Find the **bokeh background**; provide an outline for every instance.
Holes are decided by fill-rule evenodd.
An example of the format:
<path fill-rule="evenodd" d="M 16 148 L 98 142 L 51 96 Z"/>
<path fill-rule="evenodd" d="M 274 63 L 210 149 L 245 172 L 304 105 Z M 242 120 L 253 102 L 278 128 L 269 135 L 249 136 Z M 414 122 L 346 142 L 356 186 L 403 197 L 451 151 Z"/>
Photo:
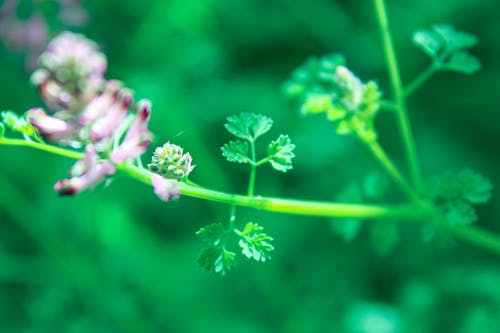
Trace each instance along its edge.
<path fill-rule="evenodd" d="M 417 222 L 398 221 L 398 235 L 383 230 L 375 233 L 366 224 L 358 238 L 348 243 L 333 233 L 328 219 L 289 216 L 239 209 L 238 222 L 257 221 L 275 238 L 273 260 L 262 265 L 240 258 L 238 267 L 223 279 L 198 267 L 196 260 L 204 244 L 193 234 L 203 225 L 227 220 L 229 207 L 186 197 L 167 205 L 156 198 L 150 188 L 119 176 L 108 186 L 70 198 L 60 198 L 52 190 L 54 182 L 65 176 L 73 161 L 24 148 L 0 147 L 0 332 L 330 332 L 363 333 L 427 332 L 500 333 L 500 258 L 461 242 L 423 241 Z M 191 179 L 211 188 L 240 193 L 245 191 L 247 171 L 243 166 L 226 163 L 219 149 L 230 137 L 223 129 L 225 116 L 244 111 L 266 114 L 276 121 L 269 138 L 287 132 L 297 146 L 294 170 L 282 176 L 265 167 L 257 175 L 257 194 L 286 197 L 331 200 L 346 186 L 360 181 L 379 167 L 355 139 L 338 137 L 324 118 L 302 118 L 296 111 L 296 106 L 283 98 L 280 87 L 291 71 L 310 56 L 336 52 L 345 54 L 349 67 L 364 79 L 376 79 L 389 97 L 387 74 L 371 1 L 297 0 L 154 0 L 61 1 L 0 0 L 0 108 L 20 112 L 43 104 L 28 79 L 38 54 L 49 38 L 64 30 L 78 31 L 99 42 L 109 59 L 108 78 L 119 78 L 135 91 L 136 97 L 153 100 L 152 128 L 158 145 L 169 139 L 191 152 L 197 166 Z M 438 3 L 428 0 L 406 0 L 387 3 L 404 80 L 408 83 L 429 61 L 411 42 L 412 31 L 438 23 L 448 23 L 479 36 L 480 43 L 473 51 L 483 62 L 483 70 L 472 76 L 440 72 L 408 101 L 423 169 L 427 175 L 469 167 L 489 177 L 499 187 L 500 97 L 500 1 L 460 0 Z M 376 121 L 383 144 L 401 166 L 402 152 L 393 114 L 381 114 Z M 495 191 L 492 200 L 479 208 L 480 226 L 499 233 L 500 198 Z M 396 243 L 382 255 L 377 243 Z M 402 200 L 393 194 L 391 203 Z"/>

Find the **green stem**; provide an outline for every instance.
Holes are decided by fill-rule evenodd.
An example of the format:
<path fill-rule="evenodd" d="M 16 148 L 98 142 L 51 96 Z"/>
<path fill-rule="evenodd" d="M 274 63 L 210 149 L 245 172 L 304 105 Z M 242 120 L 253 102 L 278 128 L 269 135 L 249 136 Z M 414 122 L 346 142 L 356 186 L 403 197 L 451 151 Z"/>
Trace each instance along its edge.
<path fill-rule="evenodd" d="M 402 135 L 405 148 L 406 156 L 408 162 L 413 183 L 419 192 L 422 186 L 422 181 L 418 158 L 411 128 L 409 120 L 405 97 L 402 84 L 396 55 L 389 27 L 384 0 L 374 0 L 375 7 L 380 31 L 383 42 L 386 60 L 391 84 L 392 91 L 395 101 L 398 106 L 397 111 L 397 116 L 399 125 Z"/>
<path fill-rule="evenodd" d="M 397 111 L 399 107 L 398 106 L 395 102 L 387 100 L 381 100 L 380 103 L 380 108 L 383 109 L 390 111 Z"/>
<path fill-rule="evenodd" d="M 387 173 L 411 200 L 417 204 L 425 207 L 426 205 L 412 187 L 406 180 L 402 175 L 388 156 L 384 150 L 377 141 L 365 141 L 360 137 L 372 154 L 376 157 L 376 159 L 381 165 Z"/>
<path fill-rule="evenodd" d="M 240 206 L 279 213 L 323 217 L 352 217 L 372 219 L 379 218 L 397 218 L 421 220 L 428 221 L 436 217 L 437 213 L 432 207 L 426 207 L 420 203 L 416 205 L 383 205 L 349 204 L 321 201 L 298 200 L 257 196 L 253 197 L 232 194 L 212 190 L 182 182 L 177 182 L 182 195 L 200 199 L 229 204 L 235 207 Z M 500 255 L 500 237 L 490 232 L 470 226 L 452 226 L 442 222 L 439 226 L 448 230 L 460 239 L 493 252 Z M 75 159 L 81 159 L 84 154 L 36 142 L 27 142 L 20 140 L 1 138 L 0 145 L 23 146 L 32 148 Z M 116 165 L 117 169 L 134 179 L 151 186 L 151 178 L 153 173 L 145 169 L 140 169 L 132 164 L 121 163 Z M 376 144 L 369 144 L 370 148 L 387 170 L 391 172 L 394 179 L 402 179 L 403 181 L 400 185 L 406 183 L 392 163 L 387 157 L 382 149 Z"/>
<path fill-rule="evenodd" d="M 0 138 L 0 145 L 17 146 L 23 146 L 33 148 L 39 150 L 44 151 L 58 155 L 74 159 L 80 159 L 84 157 L 83 153 L 73 151 L 65 149 L 50 145 L 45 144 L 32 141 L 26 141 L 17 139 Z"/>
<path fill-rule="evenodd" d="M 256 209 L 289 214 L 328 217 L 358 217 L 371 218 L 402 217 L 412 219 L 418 219 L 424 217 L 429 217 L 434 214 L 430 210 L 417 207 L 413 205 L 388 206 L 376 205 L 354 204 L 300 200 L 278 198 L 257 196 L 252 197 L 248 196 L 232 194 L 208 189 L 200 187 L 194 187 L 185 183 L 179 182 L 177 184 L 182 195 L 200 199 L 218 202 L 232 205 L 248 207 Z M 151 185 L 151 176 L 154 174 L 145 169 L 141 170 L 130 164 L 122 163 L 116 165 L 117 169 L 127 174 L 131 177 L 146 184 Z"/>
<path fill-rule="evenodd" d="M 275 156 L 268 156 L 256 162 L 255 165 L 257 167 L 261 167 L 259 166 L 263 165 L 271 160 Z"/>
<path fill-rule="evenodd" d="M 406 98 L 410 95 L 420 87 L 428 80 L 432 77 L 432 75 L 436 72 L 437 68 L 433 63 L 431 66 L 430 66 L 412 81 L 408 84 L 404 90 L 404 94 Z"/>
<path fill-rule="evenodd" d="M 230 230 L 234 230 L 235 228 L 236 214 L 236 210 L 237 206 L 235 205 L 231 205 L 230 211 L 229 224 L 229 228 Z"/>
<path fill-rule="evenodd" d="M 250 140 L 249 143 L 250 143 L 251 157 L 251 164 L 250 162 L 251 167 L 248 186 L 247 194 L 249 197 L 253 197 L 254 195 L 255 182 L 257 165 L 256 164 L 256 159 L 255 144 L 253 140 Z"/>

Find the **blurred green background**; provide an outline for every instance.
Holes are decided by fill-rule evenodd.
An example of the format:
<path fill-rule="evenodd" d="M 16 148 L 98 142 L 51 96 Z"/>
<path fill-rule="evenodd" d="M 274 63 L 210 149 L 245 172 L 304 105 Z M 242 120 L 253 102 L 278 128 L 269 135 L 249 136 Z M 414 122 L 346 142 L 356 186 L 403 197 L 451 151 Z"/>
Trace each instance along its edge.
<path fill-rule="evenodd" d="M 349 244 L 333 233 L 328 219 L 288 216 L 242 209 L 237 210 L 239 223 L 258 221 L 275 238 L 273 259 L 264 265 L 241 259 L 236 269 L 223 279 L 198 267 L 196 260 L 204 244 L 193 234 L 203 225 L 226 220 L 230 210 L 226 206 L 185 197 L 166 205 L 156 198 L 150 188 L 119 176 L 108 186 L 70 198 L 57 197 L 52 185 L 66 174 L 73 161 L 27 149 L 0 146 L 0 332 L 334 332 L 357 333 L 423 332 L 500 333 L 500 279 L 499 258 L 464 243 L 422 242 L 418 223 L 399 221 L 399 242 L 390 253 L 379 255 L 372 245 L 374 239 L 368 228 Z M 294 170 L 282 176 L 267 168 L 258 171 L 256 192 L 263 195 L 331 200 L 348 184 L 360 181 L 378 166 L 354 138 L 339 138 L 324 118 L 303 118 L 281 94 L 281 85 L 291 71 L 310 56 L 336 52 L 344 53 L 349 67 L 363 79 L 376 79 L 389 98 L 387 74 L 371 1 L 287 0 L 180 0 L 36 1 L 20 0 L 15 11 L 19 21 L 38 15 L 46 20 L 49 37 L 69 28 L 99 42 L 109 58 L 108 78 L 118 78 L 135 91 L 136 97 L 153 100 L 152 128 L 158 145 L 168 140 L 181 145 L 193 155 L 196 166 L 192 180 L 215 189 L 240 193 L 245 191 L 247 171 L 243 166 L 226 163 L 218 148 L 230 138 L 222 128 L 227 115 L 244 111 L 266 114 L 276 121 L 268 139 L 287 132 L 297 146 Z M 428 0 L 388 1 L 387 3 L 404 81 L 408 81 L 427 65 L 427 59 L 411 42 L 412 31 L 438 23 L 448 23 L 479 36 L 480 44 L 473 51 L 483 62 L 483 69 L 474 76 L 440 73 L 408 101 L 423 169 L 427 175 L 469 167 L 489 177 L 498 189 L 499 177 L 500 76 L 500 1 L 464 0 L 438 3 Z M 14 24 L 2 17 L 3 41 L 0 47 L 0 108 L 20 112 L 43 104 L 29 83 L 29 66 L 40 45 L 18 46 L 6 37 Z M 401 166 L 403 156 L 393 115 L 383 113 L 376 119 L 383 144 Z M 494 194 L 491 202 L 479 208 L 480 226 L 499 233 L 499 196 Z"/>

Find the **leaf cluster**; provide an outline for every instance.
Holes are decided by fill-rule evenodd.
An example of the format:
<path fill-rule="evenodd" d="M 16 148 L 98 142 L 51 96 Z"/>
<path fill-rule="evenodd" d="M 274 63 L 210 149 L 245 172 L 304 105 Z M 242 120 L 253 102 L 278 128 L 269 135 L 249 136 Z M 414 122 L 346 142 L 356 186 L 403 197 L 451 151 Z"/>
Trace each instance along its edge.
<path fill-rule="evenodd" d="M 450 172 L 429 179 L 426 185 L 426 192 L 429 199 L 438 207 L 442 210 L 449 224 L 454 225 L 465 225 L 473 223 L 477 220 L 477 215 L 473 205 L 487 202 L 491 196 L 492 185 L 490 181 L 480 174 L 469 169 L 464 169 L 455 174 Z"/>
<path fill-rule="evenodd" d="M 254 222 L 248 222 L 242 230 L 230 227 L 226 228 L 222 223 L 214 223 L 201 228 L 196 234 L 202 238 L 208 245 L 203 251 L 197 261 L 201 267 L 214 272 L 220 275 L 224 275 L 234 267 L 236 263 L 236 253 L 227 249 L 227 244 L 230 237 L 235 236 L 238 238 L 238 244 L 241 249 L 242 254 L 249 259 L 253 259 L 258 262 L 264 262 L 270 259 L 269 253 L 275 249 L 271 243 L 273 239 L 263 232 L 263 227 Z"/>
<path fill-rule="evenodd" d="M 481 67 L 480 61 L 474 56 L 469 53 L 469 49 L 473 47 L 477 44 L 478 40 L 475 36 L 466 32 L 456 30 L 453 26 L 444 24 L 438 24 L 427 30 L 420 30 L 414 33 L 413 38 L 414 43 L 425 53 L 431 58 L 436 69 L 441 70 L 446 70 L 459 72 L 467 74 L 471 74 L 479 70 Z"/>
<path fill-rule="evenodd" d="M 292 160 L 295 156 L 293 152 L 295 145 L 291 143 L 289 136 L 281 134 L 276 140 L 271 141 L 268 146 L 267 152 L 267 156 L 258 160 L 254 157 L 254 144 L 256 139 L 268 132 L 271 128 L 273 123 L 272 119 L 262 115 L 250 113 L 243 113 L 228 117 L 225 126 L 229 132 L 241 140 L 231 141 L 227 143 L 221 148 L 223 156 L 230 162 L 245 164 L 249 164 L 255 168 L 269 162 L 274 169 L 278 171 L 285 172 L 292 169 Z"/>
<path fill-rule="evenodd" d="M 21 134 L 28 138 L 33 138 L 39 141 L 41 140 L 38 134 L 36 129 L 22 116 L 18 115 L 12 111 L 2 111 L 0 114 L 1 121 L 0 124 L 0 138 L 3 138 L 5 134 L 5 128 L 7 128 L 14 132 L 20 133 Z"/>
<path fill-rule="evenodd" d="M 338 54 L 333 54 L 318 58 L 312 58 L 293 72 L 290 79 L 284 84 L 284 92 L 287 97 L 298 100 L 302 114 L 325 114 L 329 120 L 337 122 L 336 132 L 340 134 L 357 134 L 366 141 L 376 140 L 376 134 L 373 123 L 374 118 L 379 108 L 381 94 L 377 84 L 373 81 L 364 83 L 348 69 L 344 66 L 345 62 L 344 57 Z"/>
<path fill-rule="evenodd" d="M 201 229 L 195 233 L 199 236 L 209 245 L 203 250 L 197 261 L 201 267 L 221 275 L 225 275 L 230 269 L 234 267 L 235 263 L 236 253 L 226 250 L 226 244 L 225 240 L 227 236 L 228 232 L 221 223 L 214 223 L 201 228 Z"/>
<path fill-rule="evenodd" d="M 253 260 L 264 262 L 268 259 L 270 259 L 269 252 L 273 251 L 274 249 L 270 242 L 274 239 L 261 231 L 263 231 L 263 227 L 256 223 L 248 222 L 242 231 L 235 230 L 236 234 L 240 236 L 239 246 L 241 247 L 243 255 L 250 259 L 255 259 Z"/>

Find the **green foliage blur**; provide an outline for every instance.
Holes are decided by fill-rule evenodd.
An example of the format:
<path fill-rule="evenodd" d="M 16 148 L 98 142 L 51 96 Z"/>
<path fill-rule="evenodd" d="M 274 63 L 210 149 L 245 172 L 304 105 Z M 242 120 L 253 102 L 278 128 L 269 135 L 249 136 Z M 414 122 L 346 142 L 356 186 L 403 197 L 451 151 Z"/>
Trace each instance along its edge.
<path fill-rule="evenodd" d="M 29 149 L 0 146 L 0 332 L 221 332 L 288 332 L 411 333 L 423 332 L 498 333 L 500 329 L 500 258 L 440 234 L 425 243 L 419 222 L 397 221 L 372 230 L 360 226 L 362 234 L 348 243 L 334 231 L 328 219 L 288 216 L 238 208 L 236 223 L 241 230 L 248 221 L 260 224 L 274 238 L 272 259 L 262 263 L 240 258 L 238 265 L 222 278 L 199 267 L 196 261 L 204 246 L 195 233 L 203 225 L 228 221 L 229 206 L 184 197 L 167 205 L 154 196 L 152 189 L 122 176 L 108 184 L 74 197 L 57 197 L 52 184 L 65 176 L 73 161 Z M 258 169 L 255 194 L 332 201 L 353 183 L 360 187 L 366 177 L 380 169 L 356 138 L 336 136 L 333 125 L 321 117 L 301 117 L 294 105 L 282 97 L 281 88 L 291 71 L 310 57 L 336 52 L 344 54 L 348 66 L 364 80 L 376 79 L 387 99 L 391 95 L 372 1 L 296 0 L 202 0 L 90 0 L 81 2 L 88 14 L 87 22 L 77 28 L 68 26 L 61 18 L 55 1 L 20 1 L 19 15 L 27 17 L 33 10 L 46 16 L 51 36 L 69 28 L 99 42 L 109 59 L 108 78 L 120 79 L 140 97 L 153 100 L 152 128 L 157 146 L 168 140 L 189 150 L 196 165 L 190 179 L 211 188 L 245 194 L 249 165 L 227 163 L 219 148 L 231 138 L 224 128 L 226 116 L 251 111 L 274 118 L 271 137 L 288 134 L 296 146 L 294 168 L 285 174 L 274 172 L 269 165 Z M 471 76 L 441 71 L 408 101 L 422 167 L 427 176 L 469 167 L 490 178 L 496 189 L 500 183 L 500 107 L 498 100 L 500 85 L 499 2 L 486 0 L 439 2 L 427 0 L 387 1 L 388 10 L 404 81 L 409 82 L 429 64 L 428 58 L 412 43 L 412 32 L 443 22 L 478 36 L 480 42 L 472 51 L 482 61 L 482 70 Z M 0 108 L 20 113 L 43 104 L 29 83 L 29 53 L 3 42 L 0 46 Z M 382 112 L 375 121 L 382 144 L 400 166 L 405 164 L 394 115 Z M 500 234 L 500 198 L 494 190 L 491 202 L 478 208 L 479 225 Z M 396 204 L 404 199 L 396 190 L 388 200 Z"/>

